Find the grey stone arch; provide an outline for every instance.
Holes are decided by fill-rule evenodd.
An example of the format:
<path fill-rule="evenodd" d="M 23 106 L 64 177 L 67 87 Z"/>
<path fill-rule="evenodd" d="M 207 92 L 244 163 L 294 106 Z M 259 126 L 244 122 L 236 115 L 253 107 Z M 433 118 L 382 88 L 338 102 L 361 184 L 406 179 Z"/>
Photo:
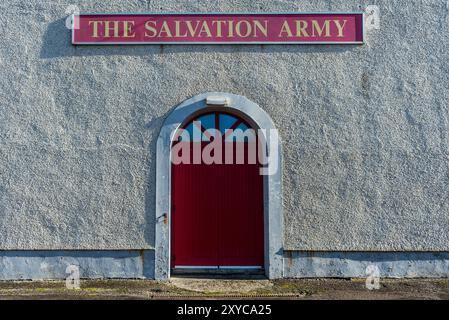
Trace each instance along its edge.
<path fill-rule="evenodd" d="M 209 106 L 206 101 L 208 97 L 220 97 L 227 100 L 226 106 L 219 107 L 221 110 L 230 112 L 240 116 L 247 120 L 258 129 L 265 129 L 269 130 L 276 129 L 272 120 L 266 112 L 255 103 L 242 96 L 228 93 L 216 92 L 208 92 L 193 97 L 183 102 L 174 109 L 165 120 L 161 129 L 157 142 L 156 169 L 156 205 L 155 246 L 155 278 L 159 280 L 168 279 L 170 275 L 170 234 L 171 230 L 170 225 L 171 217 L 170 213 L 171 199 L 171 147 L 173 133 L 188 119 L 197 114 L 218 108 L 217 106 Z M 278 169 L 273 175 L 264 175 L 264 255 L 266 276 L 271 279 L 282 278 L 283 274 L 283 228 L 282 195 L 282 145 L 279 140 L 276 154 Z"/>

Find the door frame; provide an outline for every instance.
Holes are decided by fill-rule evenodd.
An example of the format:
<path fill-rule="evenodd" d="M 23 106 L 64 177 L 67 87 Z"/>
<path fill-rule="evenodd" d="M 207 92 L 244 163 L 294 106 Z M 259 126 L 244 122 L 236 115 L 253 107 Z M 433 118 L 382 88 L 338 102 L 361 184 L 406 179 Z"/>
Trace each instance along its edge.
<path fill-rule="evenodd" d="M 269 115 L 255 103 L 242 96 L 220 92 L 209 92 L 197 95 L 185 101 L 179 105 L 168 115 L 163 124 L 157 141 L 156 160 L 156 183 L 155 250 L 155 264 L 154 275 L 157 280 L 170 279 L 171 233 L 171 150 L 173 134 L 186 120 L 194 115 L 218 107 L 208 105 L 206 101 L 208 97 L 221 97 L 227 101 L 227 105 L 219 108 L 235 114 L 254 124 L 254 128 L 267 130 L 276 129 Z M 272 175 L 264 175 L 263 179 L 264 191 L 264 267 L 267 278 L 274 279 L 283 278 L 283 228 L 282 195 L 282 144 L 279 138 L 275 158 L 277 162 L 277 169 Z"/>

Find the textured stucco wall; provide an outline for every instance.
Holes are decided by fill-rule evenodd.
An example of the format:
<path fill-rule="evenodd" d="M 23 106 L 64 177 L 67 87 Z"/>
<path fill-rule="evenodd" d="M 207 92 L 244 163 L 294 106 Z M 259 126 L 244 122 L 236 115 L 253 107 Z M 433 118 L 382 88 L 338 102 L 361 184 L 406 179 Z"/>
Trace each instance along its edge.
<path fill-rule="evenodd" d="M 285 248 L 296 250 L 449 250 L 449 79 L 449 3 L 445 0 L 317 0 L 311 1 L 275 0 L 147 0 L 93 1 L 5 0 L 0 3 L 0 177 L 0 249 L 151 249 L 154 245 L 155 175 L 155 144 L 162 121 L 175 106 L 187 98 L 206 91 L 223 91 L 243 95 L 257 103 L 271 115 L 284 141 L 283 201 L 285 220 Z M 83 11 L 105 12 L 318 11 L 358 11 L 370 4 L 378 4 L 381 11 L 381 29 L 368 32 L 365 46 L 260 46 L 143 46 L 73 47 L 69 41 L 69 32 L 65 28 L 65 8 L 74 3 Z"/>

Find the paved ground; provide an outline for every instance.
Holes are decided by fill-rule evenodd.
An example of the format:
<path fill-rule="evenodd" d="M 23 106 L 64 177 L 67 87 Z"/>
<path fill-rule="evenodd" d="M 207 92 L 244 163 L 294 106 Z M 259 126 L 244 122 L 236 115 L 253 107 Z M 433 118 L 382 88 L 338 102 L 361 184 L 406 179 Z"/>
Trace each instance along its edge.
<path fill-rule="evenodd" d="M 342 280 L 338 279 L 280 280 L 276 281 L 260 280 L 239 280 L 174 278 L 168 282 L 162 282 L 146 280 L 81 280 L 81 290 L 66 290 L 64 281 L 8 281 L 0 282 L 0 299 L 175 299 L 198 298 L 209 299 L 232 298 L 240 299 L 245 298 L 252 299 L 270 298 L 291 299 L 449 299 L 449 279 L 429 280 L 431 279 L 393 280 L 389 279 L 381 280 L 381 289 L 372 291 L 367 290 L 363 279 Z"/>

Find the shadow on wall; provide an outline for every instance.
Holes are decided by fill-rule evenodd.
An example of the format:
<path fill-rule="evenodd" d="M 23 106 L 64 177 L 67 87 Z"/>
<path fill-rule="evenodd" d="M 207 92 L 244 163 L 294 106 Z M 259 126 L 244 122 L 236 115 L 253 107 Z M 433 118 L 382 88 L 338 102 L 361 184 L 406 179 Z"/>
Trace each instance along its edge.
<path fill-rule="evenodd" d="M 153 54 L 174 53 L 205 53 L 209 52 L 214 53 L 237 53 L 241 52 L 246 53 L 250 52 L 257 53 L 272 53 L 281 52 L 304 53 L 314 52 L 321 53 L 340 53 L 354 50 L 361 45 L 257 45 L 228 45 L 224 44 L 216 45 L 172 45 L 168 44 L 164 45 L 108 45 L 104 46 L 98 45 L 79 45 L 75 46 L 71 44 L 71 31 L 66 28 L 65 22 L 65 18 L 50 23 L 44 35 L 41 48 L 40 57 L 44 59 L 48 59 L 60 57 L 81 56 L 112 56 L 116 55 L 131 56 L 145 56 Z"/>

